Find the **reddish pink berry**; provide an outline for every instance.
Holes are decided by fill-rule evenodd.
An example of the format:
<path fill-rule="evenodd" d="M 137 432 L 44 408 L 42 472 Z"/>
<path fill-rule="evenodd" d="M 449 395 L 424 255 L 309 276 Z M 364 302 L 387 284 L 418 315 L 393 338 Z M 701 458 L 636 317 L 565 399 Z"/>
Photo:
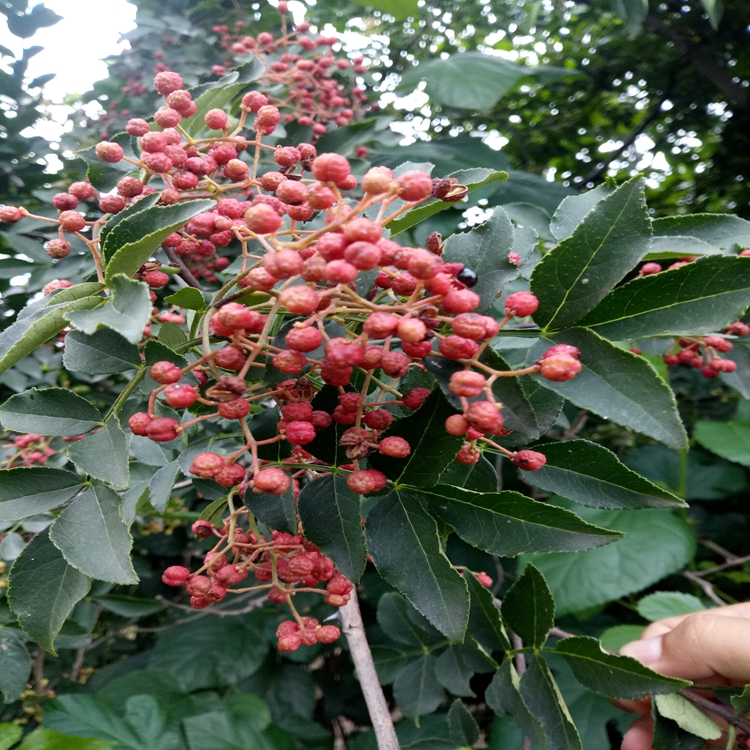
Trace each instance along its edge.
<path fill-rule="evenodd" d="M 165 71 L 157 74 L 154 80 L 154 87 L 159 94 L 166 96 L 175 91 L 182 89 L 183 85 L 183 81 L 178 73 L 171 71 Z"/>
<path fill-rule="evenodd" d="M 245 355 L 242 350 L 234 346 L 230 345 L 223 348 L 216 352 L 214 360 L 220 368 L 230 370 L 240 370 L 245 363 Z"/>
<path fill-rule="evenodd" d="M 151 420 L 146 430 L 146 436 L 153 441 L 158 442 L 168 442 L 178 437 L 180 424 L 175 420 L 170 418 L 156 418 Z"/>
<path fill-rule="evenodd" d="M 580 361 L 571 356 L 561 355 L 545 357 L 540 361 L 541 367 L 540 374 L 546 379 L 553 381 L 560 382 L 571 380 L 581 371 L 582 367 Z"/>
<path fill-rule="evenodd" d="M 377 470 L 370 469 L 352 472 L 347 479 L 347 485 L 351 491 L 360 494 L 367 494 L 378 491 L 384 488 L 387 482 L 386 476 Z M 329 591 L 331 585 L 329 582 Z"/>
<path fill-rule="evenodd" d="M 204 478 L 211 478 L 220 472 L 225 466 L 224 458 L 216 453 L 207 452 L 196 455 L 190 467 L 190 472 L 195 475 Z"/>
<path fill-rule="evenodd" d="M 477 396 L 482 392 L 486 385 L 486 378 L 481 374 L 477 372 L 469 370 L 463 370 L 455 373 L 451 376 L 449 386 L 450 391 L 456 395 L 462 397 L 472 397 Z"/>
<path fill-rule="evenodd" d="M 61 259 L 67 257 L 71 249 L 70 243 L 66 241 L 58 239 L 55 239 L 48 242 L 45 246 L 45 250 L 49 257 L 55 259 Z"/>
<path fill-rule="evenodd" d="M 281 372 L 288 374 L 296 374 L 301 373 L 307 363 L 307 359 L 300 351 L 284 350 L 273 356 L 272 361 L 274 367 Z"/>
<path fill-rule="evenodd" d="M 486 401 L 477 401 L 470 404 L 465 414 L 466 418 L 472 426 L 483 433 L 496 433 L 503 429 L 503 418 L 498 407 L 496 405 Z"/>
<path fill-rule="evenodd" d="M 427 332 L 427 327 L 421 320 L 414 318 L 407 318 L 401 320 L 398 325 L 397 334 L 402 341 L 411 344 L 418 344 L 423 340 Z"/>
<path fill-rule="evenodd" d="M 220 403 L 218 407 L 218 411 L 220 416 L 226 419 L 241 419 L 248 415 L 250 411 L 250 406 L 247 400 L 241 399 L 236 399 L 232 401 Z"/>
<path fill-rule="evenodd" d="M 208 128 L 212 130 L 222 130 L 227 127 L 228 119 L 227 113 L 220 109 L 212 109 L 207 112 L 204 118 L 205 123 Z"/>
<path fill-rule="evenodd" d="M 190 385 L 178 383 L 172 383 L 165 388 L 164 393 L 165 399 L 168 404 L 175 408 L 186 408 L 195 403 L 198 397 L 199 393 L 197 388 Z"/>
<path fill-rule="evenodd" d="M 515 454 L 512 460 L 514 464 L 523 470 L 528 471 L 535 471 L 540 469 L 546 464 L 546 457 L 544 454 L 530 450 L 522 450 Z"/>
<path fill-rule="evenodd" d="M 574 346 L 566 344 L 559 344 L 553 346 L 544 353 L 541 358 L 543 360 L 551 357 L 555 357 L 561 355 L 572 357 L 578 359 L 580 358 L 580 352 L 578 348 Z"/>
<path fill-rule="evenodd" d="M 381 359 L 380 366 L 384 373 L 392 377 L 402 377 L 408 370 L 410 363 L 409 357 L 402 352 L 396 351 L 391 351 L 384 354 Z"/>
<path fill-rule="evenodd" d="M 274 467 L 263 469 L 255 474 L 252 481 L 255 489 L 263 493 L 275 495 L 281 495 L 291 486 L 291 478 L 282 470 Z"/>
<path fill-rule="evenodd" d="M 150 126 L 147 121 L 139 118 L 135 118 L 128 121 L 125 128 L 126 132 L 131 135 L 137 137 L 141 137 L 150 131 Z"/>
<path fill-rule="evenodd" d="M 483 571 L 475 574 L 476 579 L 484 588 L 490 588 L 493 584 L 493 580 L 487 573 Z"/>
<path fill-rule="evenodd" d="M 128 426 L 135 435 L 143 436 L 147 436 L 147 429 L 152 420 L 150 415 L 145 412 L 139 412 L 132 415 L 128 420 Z"/>
<path fill-rule="evenodd" d="M 279 298 L 280 304 L 288 310 L 293 313 L 301 315 L 308 315 L 314 312 L 320 303 L 320 298 L 318 294 L 312 287 L 304 285 L 297 285 L 288 288 L 282 292 Z"/>
<path fill-rule="evenodd" d="M 304 328 L 294 328 L 286 335 L 285 340 L 286 346 L 290 349 L 300 352 L 310 352 L 315 350 L 322 344 L 323 338 L 322 334 L 317 327 L 308 326 Z"/>
<path fill-rule="evenodd" d="M 270 206 L 265 204 L 260 203 L 252 206 L 245 212 L 244 217 L 250 230 L 258 235 L 270 234 L 277 231 L 282 226 L 282 220 L 278 213 Z"/>
<path fill-rule="evenodd" d="M 505 305 L 505 313 L 510 316 L 525 317 L 533 314 L 538 309 L 539 301 L 536 296 L 528 292 L 517 292 L 508 296 Z"/>
<path fill-rule="evenodd" d="M 409 202 L 422 200 L 430 196 L 432 192 L 432 179 L 427 173 L 416 170 L 411 170 L 402 174 L 396 181 L 400 187 L 400 197 L 404 200 Z"/>
<path fill-rule="evenodd" d="M 645 263 L 640 269 L 638 274 L 641 276 L 652 275 L 660 273 L 662 270 L 661 264 L 654 262 Z"/>
<path fill-rule="evenodd" d="M 93 196 L 95 191 L 93 185 L 87 182 L 75 182 L 68 187 L 68 192 L 76 197 L 80 200 L 88 200 Z"/>
<path fill-rule="evenodd" d="M 312 167 L 313 176 L 320 182 L 332 182 L 337 185 L 346 181 L 350 174 L 351 168 L 347 159 L 343 156 L 333 153 L 319 155 L 313 162 Z"/>
<path fill-rule="evenodd" d="M 449 314 L 457 314 L 470 312 L 479 306 L 481 299 L 476 293 L 468 289 L 463 289 L 450 292 L 443 296 L 440 304 L 443 311 Z"/>
<path fill-rule="evenodd" d="M 407 440 L 403 438 L 395 436 L 391 436 L 383 439 L 379 445 L 379 451 L 383 454 L 395 458 L 404 458 L 411 453 L 411 448 Z"/>
<path fill-rule="evenodd" d="M 126 205 L 125 201 L 120 195 L 105 195 L 100 198 L 99 205 L 100 210 L 104 213 L 114 214 L 118 213 L 124 209 Z"/>
<path fill-rule="evenodd" d="M 74 211 L 64 211 L 59 215 L 60 226 L 63 231 L 67 233 L 72 233 L 79 232 L 86 227 L 86 219 L 81 213 Z"/>
<path fill-rule="evenodd" d="M 182 371 L 178 366 L 171 362 L 167 361 L 159 361 L 150 367 L 150 375 L 155 382 L 162 384 L 176 383 L 182 376 Z"/>
<path fill-rule="evenodd" d="M 143 276 L 143 280 L 152 288 L 161 288 L 167 285 L 170 280 L 169 274 L 156 270 L 147 271 Z"/>
<path fill-rule="evenodd" d="M 446 431 L 453 436 L 459 436 L 466 435 L 470 427 L 470 422 L 462 415 L 456 414 L 447 418 L 445 424 Z"/>
<path fill-rule="evenodd" d="M 470 465 L 477 463 L 481 455 L 481 451 L 477 450 L 467 443 L 461 448 L 456 457 L 456 460 L 460 463 Z"/>
<path fill-rule="evenodd" d="M 299 254 L 291 250 L 281 250 L 276 252 L 266 254 L 263 258 L 263 264 L 266 271 L 272 276 L 277 279 L 285 279 L 301 274 L 305 262 Z"/>
<path fill-rule="evenodd" d="M 438 347 L 441 353 L 446 357 L 450 359 L 471 359 L 478 350 L 478 345 L 474 340 L 454 335 L 449 335 L 439 342 Z"/>
<path fill-rule="evenodd" d="M 335 642 L 340 637 L 341 633 L 340 629 L 338 627 L 331 625 L 323 625 L 315 632 L 316 639 L 319 643 L 328 644 Z"/>
<path fill-rule="evenodd" d="M 162 581 L 167 585 L 176 587 L 185 584 L 190 577 L 190 572 L 186 567 L 180 566 L 169 566 L 164 572 L 162 576 Z"/>
<path fill-rule="evenodd" d="M 57 193 L 52 200 L 53 206 L 60 211 L 68 211 L 76 208 L 78 204 L 78 200 L 75 196 L 68 193 Z"/>
<path fill-rule="evenodd" d="M 304 421 L 295 421 L 287 424 L 285 431 L 287 441 L 295 445 L 304 445 L 314 440 L 316 435 L 314 426 L 310 422 Z"/>
<path fill-rule="evenodd" d="M 104 141 L 97 144 L 95 150 L 96 156 L 102 161 L 106 163 L 116 163 L 122 160 L 124 153 L 123 148 L 118 144 L 111 142 Z"/>
<path fill-rule="evenodd" d="M 414 388 L 409 391 L 403 396 L 402 401 L 403 406 L 411 410 L 415 410 L 420 408 L 425 399 L 430 395 L 430 391 L 425 388 Z"/>

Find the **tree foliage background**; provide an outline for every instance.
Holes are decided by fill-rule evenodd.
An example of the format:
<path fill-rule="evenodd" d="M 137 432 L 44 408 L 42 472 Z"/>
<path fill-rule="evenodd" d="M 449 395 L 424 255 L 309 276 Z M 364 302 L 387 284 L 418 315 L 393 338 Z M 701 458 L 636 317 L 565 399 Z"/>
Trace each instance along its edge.
<path fill-rule="evenodd" d="M 562 199 L 643 172 L 654 216 L 726 211 L 750 219 L 750 79 L 749 10 L 744 0 L 670 3 L 610 2 L 411 2 L 320 0 L 307 15 L 321 29 L 331 26 L 371 60 L 365 83 L 382 108 L 376 117 L 327 133 L 319 147 L 393 167 L 406 161 L 434 163 L 438 175 L 469 167 L 509 169 L 511 180 L 473 192 L 470 205 L 460 204 L 419 225 L 409 238 L 418 245 L 434 230 L 447 236 L 479 221 L 500 204 L 517 224 L 535 229 L 543 242 L 553 239 L 549 223 Z M 345 649 L 319 646 L 286 656 L 272 649 L 279 611 L 249 599 L 230 609 L 190 615 L 170 600 L 159 579 L 164 566 L 189 558 L 200 541 L 189 537 L 185 523 L 197 518 L 205 503 L 187 481 L 176 486 L 166 514 L 148 511 L 133 526 L 138 586 L 95 585 L 64 626 L 55 660 L 31 646 L 31 688 L 27 689 L 29 658 L 6 603 L 0 599 L 0 687 L 7 701 L 0 709 L 0 747 L 10 748 L 32 729 L 21 748 L 135 748 L 210 750 L 238 747 L 289 748 L 374 747 L 368 717 Z M 639 511 L 577 509 L 587 522 L 628 533 L 616 546 L 579 553 L 525 556 L 519 560 L 493 557 L 451 537 L 446 551 L 453 562 L 493 576 L 492 594 L 502 599 L 528 562 L 542 571 L 556 599 L 557 625 L 570 632 L 600 637 L 612 650 L 635 638 L 651 619 L 746 599 L 750 577 L 747 493 L 750 435 L 750 350 L 738 343 L 733 354 L 741 366 L 736 375 L 708 381 L 688 368 L 666 371 L 653 340 L 644 354 L 669 379 L 690 436 L 690 449 L 677 451 L 568 402 L 549 435 L 556 440 L 587 440 L 611 449 L 626 466 L 690 503 L 690 509 Z M 478 648 L 451 645 L 399 594 L 368 569 L 361 594 L 367 629 L 388 698 L 403 718 L 396 725 L 403 746 L 458 748 L 485 742 L 495 750 L 519 747 L 520 730 L 495 713 L 499 701 L 492 689 L 492 632 Z M 214 26 L 246 21 L 254 33 L 275 27 L 279 17 L 271 5 L 237 0 L 134 0 L 139 13 L 129 52 L 111 60 L 109 77 L 81 96 L 77 106 L 98 100 L 106 114 L 95 125 L 79 109 L 61 146 L 72 152 L 90 145 L 103 133 L 117 134 L 129 117 L 151 113 L 157 102 L 147 90 L 156 64 L 167 64 L 192 85 L 212 79 L 211 66 L 229 63 Z M 20 61 L 2 49 L 0 127 L 0 203 L 25 204 L 52 215 L 51 196 L 86 167 L 80 158 L 52 176 L 40 164 L 50 145 L 27 130 L 43 115 L 44 77 L 31 82 L 24 76 L 36 28 L 54 23 L 54 15 L 17 0 L 0 4 L 12 33 L 30 41 Z M 6 322 L 57 273 L 34 233 L 4 229 L 0 236 L 0 312 Z M 52 345 L 39 350 L 0 376 L 1 399 L 31 387 L 65 386 L 107 408 L 118 395 L 110 376 L 81 377 L 63 369 L 61 352 Z M 616 747 L 630 717 L 579 686 L 561 660 L 552 665 L 585 748 Z M 6 572 L 30 534 L 43 532 L 53 518 L 44 514 L 0 527 L 0 573 Z M 147 494 L 151 478 L 171 457 L 143 450 L 132 470 L 132 502 Z M 488 467 L 499 487 L 533 494 L 515 467 L 506 462 Z M 747 223 L 733 225 L 732 243 L 750 247 Z M 533 496 L 566 507 L 553 488 Z M 719 241 L 688 230 L 685 235 L 695 241 Z M 529 285 L 523 278 L 508 292 Z"/>

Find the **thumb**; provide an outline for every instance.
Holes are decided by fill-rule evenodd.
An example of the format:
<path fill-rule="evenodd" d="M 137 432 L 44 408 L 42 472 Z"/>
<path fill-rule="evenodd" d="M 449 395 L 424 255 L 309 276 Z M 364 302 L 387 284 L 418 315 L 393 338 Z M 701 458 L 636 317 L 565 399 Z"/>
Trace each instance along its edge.
<path fill-rule="evenodd" d="M 629 643 L 622 647 L 620 653 L 634 658 L 658 672 L 668 675 L 691 680 L 706 680 L 719 676 L 743 682 L 750 682 L 750 619 L 702 614 L 687 617 L 672 630 L 660 636 Z"/>

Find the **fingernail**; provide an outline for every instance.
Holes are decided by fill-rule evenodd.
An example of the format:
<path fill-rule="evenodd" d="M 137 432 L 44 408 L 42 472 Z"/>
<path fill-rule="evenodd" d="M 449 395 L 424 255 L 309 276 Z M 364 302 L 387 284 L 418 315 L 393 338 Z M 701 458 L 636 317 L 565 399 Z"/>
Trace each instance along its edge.
<path fill-rule="evenodd" d="M 620 650 L 620 654 L 632 657 L 646 665 L 655 663 L 661 658 L 662 650 L 662 636 L 626 643 Z"/>

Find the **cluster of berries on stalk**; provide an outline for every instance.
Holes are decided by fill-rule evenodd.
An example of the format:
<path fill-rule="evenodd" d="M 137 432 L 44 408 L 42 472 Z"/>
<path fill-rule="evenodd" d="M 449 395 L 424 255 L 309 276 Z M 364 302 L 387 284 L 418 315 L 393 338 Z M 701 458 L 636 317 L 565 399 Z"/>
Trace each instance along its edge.
<path fill-rule="evenodd" d="M 678 339 L 663 358 L 666 365 L 671 367 L 681 364 L 685 364 L 699 370 L 705 378 L 714 378 L 723 373 L 731 373 L 736 371 L 737 365 L 733 359 L 721 358 L 721 354 L 729 352 L 733 349 L 733 341 L 718 335 L 713 335 L 702 337 L 683 337 Z M 725 328 L 724 333 L 732 336 L 743 337 L 750 333 L 750 326 L 741 322 L 736 322 Z"/>
<path fill-rule="evenodd" d="M 282 622 L 277 629 L 278 649 L 284 652 L 294 652 L 301 646 L 310 646 L 316 643 L 333 643 L 340 635 L 340 629 L 333 625 L 322 625 L 314 618 L 300 616 L 291 598 L 299 592 L 321 594 L 331 607 L 342 607 L 349 601 L 353 586 L 318 548 L 301 535 L 273 531 L 264 536 L 253 520 L 243 527 L 243 517 L 249 520 L 249 512 L 244 508 L 232 513 L 219 528 L 205 520 L 196 521 L 191 529 L 197 538 L 218 538 L 216 544 L 204 557 L 202 566 L 194 572 L 183 566 L 171 566 L 164 571 L 162 581 L 169 586 L 184 587 L 193 608 L 202 609 L 224 600 L 228 594 L 243 594 L 253 592 L 265 592 L 269 601 L 276 604 L 288 604 L 295 619 Z M 255 577 L 254 583 L 245 583 L 251 574 Z"/>
<path fill-rule="evenodd" d="M 58 451 L 51 447 L 49 438 L 30 433 L 13 436 L 8 443 L 0 443 L 0 468 L 7 469 L 21 466 L 26 467 L 45 465 L 50 457 Z"/>

